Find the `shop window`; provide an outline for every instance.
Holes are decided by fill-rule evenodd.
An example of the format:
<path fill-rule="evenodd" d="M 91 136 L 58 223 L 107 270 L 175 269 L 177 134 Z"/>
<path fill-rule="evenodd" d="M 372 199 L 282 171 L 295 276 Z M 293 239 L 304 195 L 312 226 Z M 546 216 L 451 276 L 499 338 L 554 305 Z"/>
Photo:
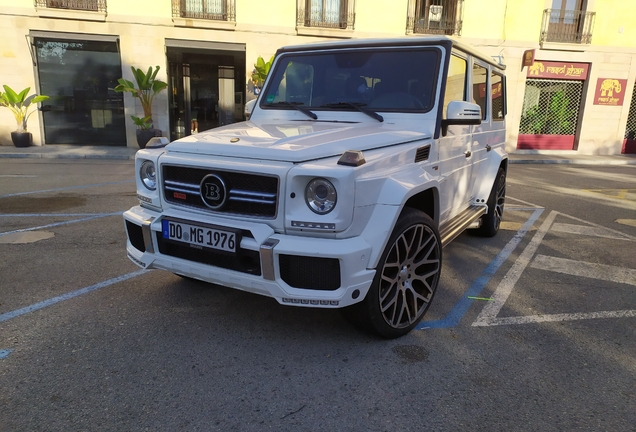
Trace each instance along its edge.
<path fill-rule="evenodd" d="M 526 85 L 519 134 L 528 134 L 574 135 L 576 131 L 583 86 L 583 81 L 550 80 L 546 79 L 527 79 Z"/>
<path fill-rule="evenodd" d="M 43 113 L 45 144 L 126 145 L 123 93 L 113 92 L 118 80 L 121 76 L 121 63 L 116 42 L 38 38 L 34 38 L 40 93 L 51 97 L 44 103 L 47 108 Z"/>
<path fill-rule="evenodd" d="M 355 0 L 297 0 L 297 26 L 339 29 L 353 29 L 355 16 L 354 12 L 355 8 Z"/>
<path fill-rule="evenodd" d="M 462 23 L 463 0 L 409 0 L 407 23 L 407 33 L 426 34 L 457 35 L 461 35 Z"/>

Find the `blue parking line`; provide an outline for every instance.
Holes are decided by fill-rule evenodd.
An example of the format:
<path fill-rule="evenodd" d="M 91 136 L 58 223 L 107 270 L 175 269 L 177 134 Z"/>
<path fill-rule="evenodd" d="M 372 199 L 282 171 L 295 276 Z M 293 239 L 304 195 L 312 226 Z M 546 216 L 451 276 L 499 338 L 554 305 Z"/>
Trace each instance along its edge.
<path fill-rule="evenodd" d="M 109 182 L 97 184 L 93 184 L 73 186 L 43 190 L 32 191 L 15 193 L 10 194 L 0 195 L 0 198 L 4 198 L 18 196 L 43 193 L 56 192 L 79 189 L 95 187 L 107 186 L 125 184 L 130 183 L 134 183 L 136 180 L 127 180 L 125 181 L 113 182 Z"/>
<path fill-rule="evenodd" d="M 96 290 L 102 288 L 124 281 L 149 272 L 150 270 L 143 269 L 137 271 L 119 276 L 90 286 L 39 302 L 23 308 L 2 314 L 0 314 L 0 323 L 44 308 L 55 304 Z"/>
<path fill-rule="evenodd" d="M 5 358 L 9 356 L 9 354 L 14 350 L 10 349 L 2 349 L 4 350 L 0 350 L 0 360 Z"/>
<path fill-rule="evenodd" d="M 478 297 L 483 289 L 501 266 L 505 262 L 533 225 L 543 212 L 544 208 L 537 208 L 515 235 L 493 260 L 489 264 L 478 278 L 474 282 L 443 320 L 431 321 L 423 321 L 415 328 L 419 330 L 425 329 L 442 328 L 456 327 L 459 323 L 474 301 L 471 297 Z"/>

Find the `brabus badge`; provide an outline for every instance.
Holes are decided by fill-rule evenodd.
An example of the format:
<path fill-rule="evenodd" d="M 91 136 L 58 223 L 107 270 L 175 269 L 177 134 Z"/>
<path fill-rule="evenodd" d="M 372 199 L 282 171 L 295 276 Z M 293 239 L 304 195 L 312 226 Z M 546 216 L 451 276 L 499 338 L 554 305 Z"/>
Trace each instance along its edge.
<path fill-rule="evenodd" d="M 203 178 L 200 184 L 200 195 L 204 203 L 211 209 L 220 209 L 225 204 L 227 195 L 226 185 L 218 175 L 214 174 L 209 174 Z"/>

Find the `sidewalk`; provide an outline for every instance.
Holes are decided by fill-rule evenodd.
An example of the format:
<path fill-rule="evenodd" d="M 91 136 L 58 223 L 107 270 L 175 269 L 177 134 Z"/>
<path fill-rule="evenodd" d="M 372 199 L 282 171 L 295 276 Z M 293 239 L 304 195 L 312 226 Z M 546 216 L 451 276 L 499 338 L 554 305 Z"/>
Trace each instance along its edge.
<path fill-rule="evenodd" d="M 138 148 L 114 146 L 85 146 L 63 145 L 48 145 L 44 146 L 34 146 L 23 148 L 19 148 L 12 146 L 0 146 L 0 158 L 31 158 L 54 159 L 91 159 L 114 160 L 133 160 Z M 636 154 L 610 155 L 579 155 L 573 152 L 568 154 L 564 152 L 556 154 L 513 153 L 509 155 L 510 164 L 560 164 L 583 165 L 636 165 Z"/>

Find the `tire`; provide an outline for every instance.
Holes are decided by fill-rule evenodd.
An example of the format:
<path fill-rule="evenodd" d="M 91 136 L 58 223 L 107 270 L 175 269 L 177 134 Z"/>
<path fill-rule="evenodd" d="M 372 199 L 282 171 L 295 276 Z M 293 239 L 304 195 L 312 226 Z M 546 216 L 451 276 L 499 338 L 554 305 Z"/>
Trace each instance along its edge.
<path fill-rule="evenodd" d="M 499 230 L 503 216 L 505 200 L 506 186 L 506 172 L 500 166 L 494 184 L 487 202 L 488 207 L 488 211 L 481 219 L 481 226 L 474 231 L 476 234 L 484 237 L 492 237 L 496 235 Z"/>
<path fill-rule="evenodd" d="M 351 323 L 363 329 L 389 339 L 400 337 L 408 333 L 420 322 L 431 302 L 438 284 L 442 266 L 442 250 L 437 226 L 426 213 L 406 207 L 399 219 L 376 268 L 376 273 L 371 286 L 364 300 L 343 310 L 346 319 Z"/>

